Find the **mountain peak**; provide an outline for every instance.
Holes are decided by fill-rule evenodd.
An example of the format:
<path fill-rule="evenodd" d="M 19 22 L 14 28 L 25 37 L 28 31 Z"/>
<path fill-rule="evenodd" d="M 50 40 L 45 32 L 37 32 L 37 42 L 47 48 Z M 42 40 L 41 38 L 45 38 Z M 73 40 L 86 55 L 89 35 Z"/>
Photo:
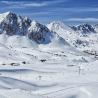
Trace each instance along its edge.
<path fill-rule="evenodd" d="M 41 24 L 38 22 L 34 20 L 31 22 L 31 25 L 29 29 L 31 31 L 39 32 L 43 32 L 44 29 L 47 33 L 49 30 L 45 25 Z"/>
<path fill-rule="evenodd" d="M 61 26 L 65 26 L 65 24 L 61 21 L 54 21 L 49 24 L 53 26 L 54 25 Z"/>
<path fill-rule="evenodd" d="M 1 14 L 2 15 L 6 15 L 6 16 L 12 13 L 13 12 L 9 11 Z"/>
<path fill-rule="evenodd" d="M 82 32 L 80 33 L 87 34 L 92 32 L 95 33 L 94 27 L 92 25 L 85 23 L 87 24 L 84 24 L 77 26 L 77 30 L 80 31 Z"/>
<path fill-rule="evenodd" d="M 38 24 L 38 21 L 34 20 L 33 19 L 32 24 Z"/>
<path fill-rule="evenodd" d="M 32 28 L 36 27 L 40 27 L 42 25 L 40 23 L 34 20 L 31 22 L 31 26 Z"/>
<path fill-rule="evenodd" d="M 17 18 L 17 15 L 14 13 L 10 11 L 6 12 L 2 14 L 0 14 L 0 22 L 5 21 L 11 20 L 11 18 Z"/>
<path fill-rule="evenodd" d="M 5 17 L 9 16 L 16 15 L 16 14 L 10 11 L 0 14 L 0 16 Z"/>
<path fill-rule="evenodd" d="M 28 30 L 29 31 L 28 36 L 29 38 L 35 41 L 40 44 L 42 43 L 46 43 L 45 44 L 50 42 L 51 40 L 52 33 L 50 31 L 45 25 L 41 24 L 34 20 L 31 22 L 31 25 Z"/>
<path fill-rule="evenodd" d="M 61 21 L 54 21 L 47 25 L 47 26 L 50 30 L 55 32 L 55 30 L 65 29 L 66 30 L 71 30 L 71 28 L 67 25 L 66 25 Z"/>
<path fill-rule="evenodd" d="M 18 15 L 14 13 L 9 11 L 10 12 L 8 12 L 1 14 L 0 15 L 0 27 L 2 32 L 0 32 L 1 33 L 6 32 L 7 35 L 26 35 L 27 33 L 28 27 L 30 26 L 31 22 L 31 20 L 27 18 L 22 18 L 24 17 L 18 16 Z"/>

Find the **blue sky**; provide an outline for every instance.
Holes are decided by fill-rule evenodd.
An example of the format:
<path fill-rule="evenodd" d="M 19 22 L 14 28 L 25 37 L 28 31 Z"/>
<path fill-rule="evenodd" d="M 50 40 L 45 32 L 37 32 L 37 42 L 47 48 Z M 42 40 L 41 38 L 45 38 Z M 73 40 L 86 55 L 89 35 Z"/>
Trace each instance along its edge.
<path fill-rule="evenodd" d="M 33 19 L 45 24 L 50 22 L 53 21 L 62 21 L 66 24 L 71 24 L 88 23 L 98 23 L 98 0 L 0 0 L 0 13 L 6 12 L 7 11 L 11 11 L 23 16 L 27 16 L 31 18 L 33 21 Z"/>

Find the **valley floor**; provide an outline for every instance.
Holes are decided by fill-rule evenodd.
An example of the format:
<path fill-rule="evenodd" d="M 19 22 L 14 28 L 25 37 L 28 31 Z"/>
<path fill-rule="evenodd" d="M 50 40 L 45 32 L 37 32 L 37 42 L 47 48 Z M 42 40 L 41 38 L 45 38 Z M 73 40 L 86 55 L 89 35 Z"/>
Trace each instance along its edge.
<path fill-rule="evenodd" d="M 44 47 L 42 50 L 40 48 L 39 50 L 31 48 L 9 48 L 2 45 L 0 47 L 0 98 L 98 98 L 98 92 L 97 94 L 98 88 L 98 68 L 97 63 L 98 65 L 98 60 L 92 56 L 88 54 L 83 53 L 70 48 L 71 49 L 66 49 L 66 51 L 61 51 L 54 49 L 49 50 L 50 48 L 47 50 L 48 49 Z"/>
<path fill-rule="evenodd" d="M 80 68 L 77 66 L 66 66 L 66 64 L 62 63 L 61 64 L 57 63 L 58 64 L 52 63 L 48 63 L 50 64 L 44 63 L 46 62 L 42 63 L 37 62 L 34 64 L 35 63 L 31 64 L 18 66 L 9 66 L 11 65 L 5 66 L 0 66 L 0 98 L 98 98 L 98 92 L 97 94 L 98 88 L 98 67 L 97 65 L 93 65 L 93 68 L 92 65 L 85 65 L 85 68 L 78 69 Z"/>

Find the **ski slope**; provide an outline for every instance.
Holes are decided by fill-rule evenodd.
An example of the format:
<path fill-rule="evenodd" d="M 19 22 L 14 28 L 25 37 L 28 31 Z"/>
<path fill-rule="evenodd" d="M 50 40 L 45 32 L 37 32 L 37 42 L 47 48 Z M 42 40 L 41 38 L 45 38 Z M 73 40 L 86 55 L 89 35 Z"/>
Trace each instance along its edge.
<path fill-rule="evenodd" d="M 53 63 L 55 64 L 35 64 L 23 66 L 1 66 L 0 71 L 0 91 L 1 89 L 0 96 L 2 98 L 22 98 L 20 97 L 27 98 L 41 98 L 48 98 L 46 97 L 53 98 L 93 98 L 93 97 L 97 98 L 98 94 L 97 95 L 98 85 L 98 79 L 96 78 L 98 73 L 97 70 L 98 70 L 97 66 L 92 67 L 90 68 L 91 65 L 87 66 L 83 66 L 81 67 L 81 71 L 79 72 L 78 66 L 66 66 L 66 64 L 57 64 Z M 94 68 L 96 67 L 96 69 Z"/>
<path fill-rule="evenodd" d="M 98 63 L 97 58 L 88 54 L 79 51 L 73 48 L 69 45 L 67 43 L 66 47 L 60 47 L 56 44 L 55 48 L 51 48 L 53 44 L 53 47 L 55 43 L 52 44 L 46 45 L 40 45 L 36 47 L 22 47 L 16 46 L 11 47 L 8 45 L 0 44 L 0 98 L 49 98 L 94 98 L 92 97 L 97 98 L 98 94 L 97 93 L 98 88 L 97 87 L 98 83 L 98 79 L 96 78 L 98 73 L 98 69 L 97 64 Z M 25 62 L 25 63 L 22 62 L 26 61 Z"/>

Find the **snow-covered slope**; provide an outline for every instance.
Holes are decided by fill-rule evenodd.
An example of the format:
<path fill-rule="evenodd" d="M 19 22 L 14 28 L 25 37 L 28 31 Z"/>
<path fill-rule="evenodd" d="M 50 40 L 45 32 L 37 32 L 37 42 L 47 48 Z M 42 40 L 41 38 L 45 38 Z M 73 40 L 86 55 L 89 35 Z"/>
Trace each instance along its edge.
<path fill-rule="evenodd" d="M 53 42 L 57 43 L 59 42 L 64 44 L 64 39 L 62 38 L 57 34 L 49 30 L 46 26 L 41 24 L 36 21 L 32 20 L 34 21 L 32 21 L 26 17 L 24 17 L 24 18 L 20 16 L 15 14 L 16 13 L 9 12 L 5 12 L 7 13 L 0 14 L 0 34 L 1 32 L 0 37 L 1 43 L 5 43 L 4 44 L 12 46 L 12 45 L 21 46 L 19 47 L 24 46 L 25 48 L 27 44 L 27 48 L 29 46 L 33 46 L 34 43 L 39 44 L 37 45 L 42 44 L 48 44 Z M 66 41 L 65 42 L 66 44 Z"/>
<path fill-rule="evenodd" d="M 97 51 L 98 38 L 97 29 L 97 25 L 93 27 L 94 26 L 88 25 L 75 26 L 73 27 L 64 25 L 64 23 L 58 22 L 53 22 L 46 26 L 36 21 L 32 21 L 28 18 L 24 18 L 11 12 L 7 12 L 7 13 L 0 14 L 0 98 L 97 98 L 98 94 L 98 80 L 97 76 L 98 72 L 98 57 L 82 52 L 85 50 L 96 49 Z M 82 43 L 87 43 L 86 45 L 80 44 Z"/>
<path fill-rule="evenodd" d="M 93 25 L 87 24 L 80 24 L 82 25 L 73 26 L 72 29 L 76 31 L 85 36 L 91 33 L 96 33 L 96 31 Z"/>
<path fill-rule="evenodd" d="M 90 52 L 88 53 L 94 52 L 98 50 L 97 43 L 98 45 L 98 32 L 97 27 L 98 29 L 97 25 L 83 24 L 75 26 L 66 26 L 64 23 L 60 22 L 53 22 L 47 25 L 47 26 L 51 31 L 55 32 L 60 36 L 66 40 L 69 44 L 78 49 L 83 51 Z"/>
<path fill-rule="evenodd" d="M 9 65 L 21 65 L 25 60 L 25 63 L 31 63 L 35 60 L 40 62 L 41 58 L 43 61 L 43 59 L 48 62 L 50 61 L 57 62 L 57 61 L 61 62 L 63 61 L 62 58 L 66 60 L 67 61 L 68 59 L 68 63 L 74 62 L 75 59 L 77 63 L 78 61 L 82 62 L 88 61 L 92 58 L 88 58 L 85 53 L 83 53 L 79 51 L 70 45 L 69 42 L 65 41 L 68 39 L 63 39 L 64 35 L 62 36 L 53 31 L 48 29 L 46 26 L 41 24 L 36 21 L 31 21 L 30 19 L 19 16 L 14 13 L 10 12 L 5 12 L 7 13 L 0 14 L 0 27 L 1 31 L 0 38 L 0 42 L 4 47 L 1 48 L 0 53 L 1 63 L 2 65 L 6 65 L 9 59 Z M 64 24 L 62 24 L 61 28 L 65 27 L 64 26 Z M 69 27 L 69 31 L 71 32 L 72 31 Z M 73 58 L 69 58 L 70 55 Z M 59 58 L 61 60 L 56 60 Z M 8 51 L 9 49 L 9 52 L 5 52 Z M 72 32 L 71 34 L 73 34 Z M 78 58 L 77 56 L 78 54 Z M 85 59 L 85 61 L 83 60 Z M 6 47 L 8 48 L 5 48 Z M 84 59 L 83 58 L 84 56 Z M 16 64 L 13 64 L 14 63 Z"/>
<path fill-rule="evenodd" d="M 51 23 L 46 26 L 52 31 L 55 32 L 60 36 L 66 40 L 69 44 L 73 45 L 75 42 L 77 38 L 77 36 L 76 32 L 73 32 L 75 31 L 68 26 L 61 22 L 55 22 L 55 21 Z"/>
<path fill-rule="evenodd" d="M 98 53 L 97 49 L 98 51 L 97 43 L 98 45 L 98 36 L 97 25 L 83 24 L 84 25 L 79 25 L 74 28 L 76 29 L 73 29 L 74 31 L 79 33 L 78 39 L 76 41 L 76 45 L 78 48 L 80 50 L 92 52 L 97 51 Z"/>

